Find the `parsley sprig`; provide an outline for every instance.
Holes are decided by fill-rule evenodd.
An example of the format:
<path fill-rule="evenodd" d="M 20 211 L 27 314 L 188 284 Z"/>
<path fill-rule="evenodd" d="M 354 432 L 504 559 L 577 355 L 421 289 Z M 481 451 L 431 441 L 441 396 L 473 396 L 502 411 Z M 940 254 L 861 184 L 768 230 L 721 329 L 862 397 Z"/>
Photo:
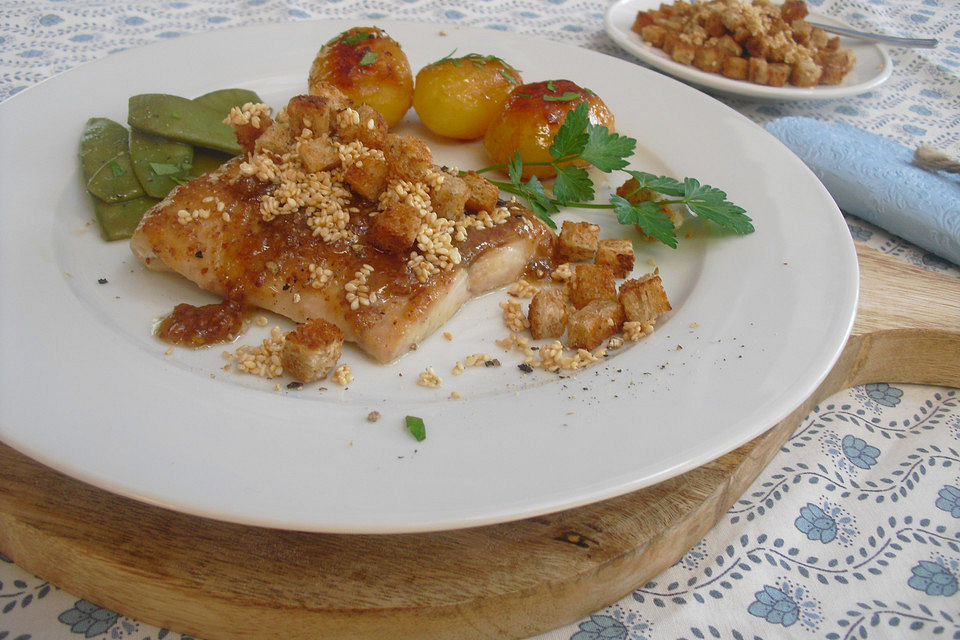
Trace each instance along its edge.
<path fill-rule="evenodd" d="M 664 208 L 676 205 L 684 206 L 692 213 L 738 234 L 753 233 L 754 228 L 744 209 L 728 201 L 725 192 L 691 178 L 682 180 L 626 169 L 636 146 L 636 140 L 610 131 L 607 127 L 590 123 L 588 115 L 588 103 L 584 101 L 568 112 L 549 149 L 552 160 L 541 162 L 525 162 L 517 151 L 506 164 L 487 167 L 477 173 L 506 168 L 510 182 L 491 181 L 503 190 L 523 198 L 529 207 L 552 228 L 557 227 L 550 217 L 564 207 L 613 210 L 621 224 L 635 224 L 646 234 L 674 248 L 678 243 L 675 225 Z M 611 195 L 608 203 L 594 203 L 595 187 L 587 170 L 573 161 L 584 161 L 604 173 L 622 170 L 632 178 L 629 191 L 624 195 Z M 521 179 L 523 167 L 550 166 L 557 172 L 550 192 L 535 175 L 525 182 Z"/>

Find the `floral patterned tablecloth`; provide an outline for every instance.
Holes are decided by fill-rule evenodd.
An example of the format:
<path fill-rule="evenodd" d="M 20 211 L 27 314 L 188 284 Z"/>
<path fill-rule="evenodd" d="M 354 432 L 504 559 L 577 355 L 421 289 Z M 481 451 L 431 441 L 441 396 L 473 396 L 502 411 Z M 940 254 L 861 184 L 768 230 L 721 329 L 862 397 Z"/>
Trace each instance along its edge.
<path fill-rule="evenodd" d="M 622 600 L 570 626 L 543 634 L 540 640 L 625 640 L 691 638 L 889 638 L 960 637 L 960 393 L 956 389 L 877 383 L 843 391 L 814 409 L 770 466 L 711 532 L 670 569 Z M 101 0 L 0 0 L 0 101 L 52 75 L 119 50 L 204 30 L 268 22 L 339 18 L 368 22 L 388 17 L 476 26 L 565 41 L 631 60 L 602 31 L 603 0 L 485 0 L 468 4 L 441 0 L 155 0 L 116 2 Z M 721 98 L 759 124 L 790 114 L 852 124 L 910 146 L 927 143 L 960 157 L 960 5 L 954 0 L 808 0 L 811 7 L 856 26 L 941 39 L 937 50 L 891 50 L 896 69 L 887 84 L 865 95 L 826 102 L 761 103 Z M 61 591 L 0 555 L 0 640 L 69 640 L 83 637 L 139 640 L 187 637 L 141 623 Z M 847 217 L 853 238 L 905 261 L 960 278 L 959 268 L 859 220 Z"/>

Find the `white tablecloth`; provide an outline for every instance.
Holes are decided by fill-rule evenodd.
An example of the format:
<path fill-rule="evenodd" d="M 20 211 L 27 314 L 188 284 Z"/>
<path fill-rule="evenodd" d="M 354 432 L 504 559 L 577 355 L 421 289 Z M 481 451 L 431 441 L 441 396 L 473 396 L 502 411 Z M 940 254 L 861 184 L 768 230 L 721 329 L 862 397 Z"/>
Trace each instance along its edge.
<path fill-rule="evenodd" d="M 765 472 L 711 532 L 670 569 L 619 602 L 575 624 L 540 636 L 552 640 L 628 640 L 674 638 L 845 638 L 960 637 L 960 394 L 956 389 L 880 384 L 848 389 L 815 409 Z M 40 1 L 0 0 L 0 101 L 56 73 L 123 49 L 204 30 L 270 22 L 338 18 L 355 19 L 359 24 L 389 18 L 479 26 L 569 42 L 628 59 L 603 32 L 602 15 L 608 3 L 598 0 L 488 0 L 468 4 L 433 0 L 342 1 L 206 0 L 115 2 L 84 0 Z M 925 142 L 960 157 L 960 7 L 955 0 L 828 0 L 808 2 L 816 11 L 836 16 L 855 26 L 941 39 L 935 50 L 891 50 L 895 65 L 892 79 L 869 94 L 825 102 L 763 103 L 723 100 L 760 124 L 784 115 L 801 115 L 852 124 L 912 147 Z M 186 637 L 138 622 L 59 590 L 0 556 L 0 640 L 102 638 L 139 640 Z M 848 216 L 852 236 L 881 251 L 926 268 L 960 277 L 958 267 Z"/>

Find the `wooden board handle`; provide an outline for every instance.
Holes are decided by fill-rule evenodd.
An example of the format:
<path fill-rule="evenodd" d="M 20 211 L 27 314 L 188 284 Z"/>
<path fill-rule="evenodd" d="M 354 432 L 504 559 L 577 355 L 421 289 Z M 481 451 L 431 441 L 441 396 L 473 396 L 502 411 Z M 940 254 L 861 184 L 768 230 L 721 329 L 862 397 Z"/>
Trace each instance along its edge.
<path fill-rule="evenodd" d="M 615 601 L 650 580 L 699 541 L 759 475 L 814 406 L 833 393 L 854 384 L 878 381 L 960 385 L 960 280 L 920 270 L 859 246 L 862 271 L 860 309 L 854 332 L 835 367 L 807 401 L 764 435 L 704 466 L 650 488 L 577 509 L 516 522 L 473 529 L 413 535 L 357 536 L 313 534 L 246 527 L 169 512 L 101 491 L 56 473 L 0 445 L 0 549 L 24 568 L 79 596 L 145 622 L 197 636 L 225 640 L 252 640 L 268 634 L 290 640 L 311 638 L 477 640 L 522 638 L 573 622 Z"/>

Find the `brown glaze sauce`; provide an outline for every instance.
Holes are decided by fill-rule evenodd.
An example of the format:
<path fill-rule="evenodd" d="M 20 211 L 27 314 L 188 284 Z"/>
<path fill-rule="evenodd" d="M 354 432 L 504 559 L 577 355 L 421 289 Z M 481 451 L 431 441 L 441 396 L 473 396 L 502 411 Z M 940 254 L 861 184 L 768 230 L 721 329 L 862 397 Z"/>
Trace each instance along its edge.
<path fill-rule="evenodd" d="M 340 88 L 349 88 L 360 82 L 362 78 L 376 77 L 382 80 L 392 80 L 396 75 L 392 61 L 394 55 L 384 32 L 376 28 L 353 28 L 345 32 L 332 43 L 326 46 L 327 52 L 324 61 L 330 82 Z M 361 66 L 364 56 L 371 52 L 376 54 L 376 59 Z"/>
<path fill-rule="evenodd" d="M 334 316 L 342 317 L 347 324 L 341 328 L 357 336 L 367 327 L 376 326 L 396 304 L 404 304 L 404 316 L 394 319 L 395 324 L 415 315 L 446 291 L 442 284 L 458 272 L 441 272 L 422 284 L 407 264 L 409 251 L 399 255 L 382 252 L 368 241 L 370 213 L 376 206 L 357 197 L 349 204 L 358 208 L 346 227 L 358 236 L 356 241 L 340 240 L 328 243 L 313 234 L 303 213 L 284 215 L 265 223 L 260 214 L 260 200 L 277 187 L 250 177 L 239 177 L 237 169 L 240 159 L 234 159 L 217 180 L 201 179 L 180 187 L 178 203 L 170 205 L 169 215 L 174 215 L 177 208 L 203 208 L 205 198 L 212 195 L 224 202 L 231 221 L 229 225 L 203 225 L 198 230 L 188 225 L 164 225 L 163 230 L 190 240 L 181 244 L 173 243 L 162 251 L 174 260 L 183 258 L 182 251 L 205 261 L 198 270 L 197 278 L 213 278 L 202 283 L 201 287 L 217 292 L 232 303 L 262 306 L 262 300 L 284 295 L 322 295 Z M 488 229 L 470 230 L 465 242 L 456 243 L 462 257 L 460 268 L 469 268 L 484 252 L 524 238 L 532 238 L 537 248 L 525 275 L 534 278 L 547 276 L 553 270 L 556 235 L 531 212 L 510 203 L 511 215 L 505 223 Z M 216 331 L 198 316 L 208 312 L 181 311 L 173 313 L 160 339 L 196 346 L 232 338 L 229 330 Z M 342 288 L 365 263 L 375 268 L 367 281 L 370 293 L 375 292 L 380 303 L 351 310 Z M 333 279 L 320 290 L 310 287 L 310 263 L 332 270 Z M 161 225 L 159 217 L 147 220 L 147 225 Z M 307 317 L 292 319 L 303 323 Z"/>
<path fill-rule="evenodd" d="M 243 308 L 240 303 L 228 300 L 221 303 L 196 306 L 185 303 L 177 304 L 172 313 L 161 321 L 157 329 L 156 335 L 162 341 L 181 346 L 198 347 L 230 341 L 237 337 L 243 328 Z"/>
<path fill-rule="evenodd" d="M 260 220 L 259 200 L 275 188 L 252 178 L 244 178 L 226 187 L 231 191 L 229 210 L 233 220 L 250 231 L 222 237 L 222 257 L 219 275 L 228 298 L 242 301 L 248 291 L 277 281 L 299 289 L 305 286 L 310 276 L 307 266 L 311 263 L 322 264 L 337 274 L 353 274 L 365 263 L 375 268 L 367 284 L 383 301 L 395 296 L 410 296 L 423 287 L 406 263 L 409 252 L 399 255 L 382 252 L 368 241 L 370 213 L 376 206 L 357 197 L 349 204 L 358 208 L 360 213 L 352 214 L 347 228 L 358 236 L 355 243 L 344 240 L 328 243 L 313 235 L 302 214 L 280 216 L 269 222 Z M 524 237 L 533 237 L 538 245 L 533 262 L 548 274 L 554 267 L 555 235 L 531 213 L 511 204 L 511 215 L 506 223 L 487 229 L 471 230 L 466 240 L 456 245 L 461 253 L 461 267 L 468 267 L 484 252 Z M 375 308 L 362 308 L 357 314 L 373 313 Z"/>

